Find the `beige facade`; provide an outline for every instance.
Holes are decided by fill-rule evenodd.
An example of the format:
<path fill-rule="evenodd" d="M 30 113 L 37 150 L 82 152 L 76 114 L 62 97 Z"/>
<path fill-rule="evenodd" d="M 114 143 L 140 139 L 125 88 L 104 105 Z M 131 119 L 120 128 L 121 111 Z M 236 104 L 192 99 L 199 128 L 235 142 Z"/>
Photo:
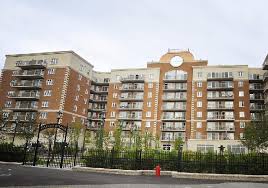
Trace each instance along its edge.
<path fill-rule="evenodd" d="M 239 141 L 243 136 L 243 131 L 246 123 L 258 119 L 264 109 L 264 98 L 263 91 L 267 91 L 267 87 L 262 84 L 267 76 L 264 69 L 258 68 L 250 68 L 246 65 L 229 65 L 209 66 L 207 60 L 196 60 L 191 52 L 187 51 L 170 50 L 157 61 L 147 63 L 147 68 L 114 69 L 109 72 L 95 72 L 91 64 L 72 51 L 8 55 L 2 74 L 1 95 L 0 105 L 9 115 L 10 122 L 14 122 L 14 117 L 18 116 L 23 120 L 27 121 L 29 114 L 35 114 L 41 122 L 56 122 L 58 110 L 63 110 L 62 124 L 66 124 L 72 122 L 79 121 L 86 125 L 93 132 L 103 128 L 113 135 L 116 127 L 121 125 L 126 146 L 130 141 L 130 135 L 134 130 L 143 133 L 150 133 L 154 138 L 159 137 L 162 149 L 169 149 L 174 147 L 174 141 L 179 137 L 185 142 L 184 146 L 186 149 L 203 151 L 216 150 L 222 145 L 231 150 L 240 151 L 244 150 Z M 262 68 L 267 69 L 267 57 Z"/>

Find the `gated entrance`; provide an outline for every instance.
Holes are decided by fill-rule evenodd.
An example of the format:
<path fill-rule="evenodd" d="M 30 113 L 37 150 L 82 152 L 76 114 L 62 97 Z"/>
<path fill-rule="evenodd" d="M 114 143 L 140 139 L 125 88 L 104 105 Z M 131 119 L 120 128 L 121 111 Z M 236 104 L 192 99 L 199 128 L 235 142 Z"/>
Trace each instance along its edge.
<path fill-rule="evenodd" d="M 73 163 L 71 159 L 73 155 L 68 155 L 68 151 L 65 150 L 68 145 L 66 141 L 67 137 L 68 129 L 68 125 L 66 126 L 59 124 L 52 123 L 50 124 L 39 124 L 38 133 L 36 143 L 34 143 L 30 146 L 29 147 L 25 146 L 24 163 L 25 164 L 29 164 L 34 166 L 38 165 L 50 167 L 64 168 L 65 167 L 71 167 Z M 40 133 L 47 129 L 55 129 L 55 138 L 53 148 L 52 150 L 51 142 L 49 142 L 48 146 L 44 144 L 40 143 Z M 63 133 L 64 141 L 60 142 L 56 142 L 57 130 L 60 129 Z"/>

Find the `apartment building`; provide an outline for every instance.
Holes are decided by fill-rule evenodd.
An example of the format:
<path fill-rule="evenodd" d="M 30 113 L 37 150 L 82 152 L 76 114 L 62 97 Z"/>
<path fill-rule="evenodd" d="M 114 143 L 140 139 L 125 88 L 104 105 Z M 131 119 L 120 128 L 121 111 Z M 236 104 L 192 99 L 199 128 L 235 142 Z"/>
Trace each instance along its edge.
<path fill-rule="evenodd" d="M 247 122 L 258 120 L 264 109 L 264 88 L 263 82 L 267 77 L 265 72 L 268 68 L 266 58 L 263 68 L 250 68 L 246 65 L 229 65 L 209 66 L 207 60 L 196 60 L 192 53 L 187 50 L 170 50 L 157 61 L 148 62 L 146 68 L 113 69 L 109 72 L 95 72 L 92 65 L 72 51 L 28 54 L 7 55 L 6 61 L 2 76 L 2 89 L 0 105 L 9 116 L 10 122 L 14 121 L 14 117 L 20 117 L 20 120 L 27 120 L 29 112 L 33 117 L 38 113 L 38 120 L 45 122 L 55 122 L 59 110 L 63 110 L 62 124 L 79 121 L 87 125 L 89 130 L 95 132 L 101 128 L 105 128 L 112 136 L 117 126 L 121 126 L 125 143 L 130 142 L 129 138 L 132 131 L 139 131 L 143 133 L 148 133 L 159 138 L 163 149 L 170 149 L 174 147 L 174 141 L 178 138 L 183 139 L 185 149 L 202 151 L 217 150 L 220 145 L 238 153 L 245 149 L 239 141 L 243 136 L 243 131 Z M 89 123 L 84 123 L 87 118 Z"/>
<path fill-rule="evenodd" d="M 263 70 L 265 70 L 264 77 L 264 90 L 265 104 L 267 110 L 268 108 L 268 55 L 267 55 L 263 63 Z M 267 112 L 266 113 L 267 115 Z"/>
<path fill-rule="evenodd" d="M 2 73 L 2 79 L 0 101 L 0 105 L 3 109 L 5 116 L 9 118 L 10 124 L 8 129 L 13 130 L 15 125 L 14 121 L 18 118 L 21 122 L 36 118 L 39 122 L 48 123 L 57 123 L 58 111 L 62 112 L 60 121 L 65 124 L 77 121 L 84 123 L 87 118 L 88 108 L 88 102 L 90 94 L 91 79 L 93 72 L 93 66 L 88 62 L 72 51 L 61 51 L 57 52 L 51 52 L 23 54 L 6 55 L 6 61 Z"/>

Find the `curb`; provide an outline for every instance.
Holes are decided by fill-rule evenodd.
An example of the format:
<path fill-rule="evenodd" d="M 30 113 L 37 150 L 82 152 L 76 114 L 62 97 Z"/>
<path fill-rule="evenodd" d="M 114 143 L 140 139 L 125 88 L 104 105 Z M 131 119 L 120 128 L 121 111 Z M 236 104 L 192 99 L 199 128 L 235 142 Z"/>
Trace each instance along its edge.
<path fill-rule="evenodd" d="M 23 162 L 18 163 L 20 162 L 10 162 L 0 161 L 0 164 L 12 164 L 21 165 L 22 163 Z"/>
<path fill-rule="evenodd" d="M 172 172 L 172 177 L 175 178 L 201 179 L 210 180 L 222 180 L 235 181 L 260 182 L 268 182 L 268 175 L 252 175 L 234 174 L 217 174 L 199 173 L 192 173 L 176 172 Z"/>
<path fill-rule="evenodd" d="M 268 182 L 268 175 L 252 175 L 232 174 L 219 174 L 199 173 L 189 173 L 170 171 L 161 171 L 161 176 L 171 176 L 172 178 L 185 179 L 194 179 L 215 180 L 234 181 L 253 182 Z M 132 170 L 112 169 L 99 168 L 85 167 L 81 167 L 77 166 L 72 168 L 73 171 L 84 172 L 100 173 L 111 174 L 139 176 L 143 175 L 148 176 L 154 176 L 156 171 L 152 170 Z"/>

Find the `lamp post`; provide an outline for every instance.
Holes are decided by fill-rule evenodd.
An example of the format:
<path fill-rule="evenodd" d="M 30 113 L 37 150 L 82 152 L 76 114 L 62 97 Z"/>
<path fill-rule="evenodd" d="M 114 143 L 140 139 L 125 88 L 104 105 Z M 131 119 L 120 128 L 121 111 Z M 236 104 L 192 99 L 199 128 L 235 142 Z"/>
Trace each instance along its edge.
<path fill-rule="evenodd" d="M 14 144 L 15 138 L 17 130 L 17 128 L 19 121 L 18 117 L 16 114 L 15 121 L 15 127 L 13 135 L 12 144 L 13 146 Z"/>
<path fill-rule="evenodd" d="M 62 110 L 59 110 L 57 113 L 57 124 L 60 124 L 60 120 L 61 120 L 63 114 Z M 54 129 L 56 129 L 55 132 L 54 139 L 54 143 L 53 150 L 55 150 L 55 148 L 57 137 L 57 128 Z"/>

